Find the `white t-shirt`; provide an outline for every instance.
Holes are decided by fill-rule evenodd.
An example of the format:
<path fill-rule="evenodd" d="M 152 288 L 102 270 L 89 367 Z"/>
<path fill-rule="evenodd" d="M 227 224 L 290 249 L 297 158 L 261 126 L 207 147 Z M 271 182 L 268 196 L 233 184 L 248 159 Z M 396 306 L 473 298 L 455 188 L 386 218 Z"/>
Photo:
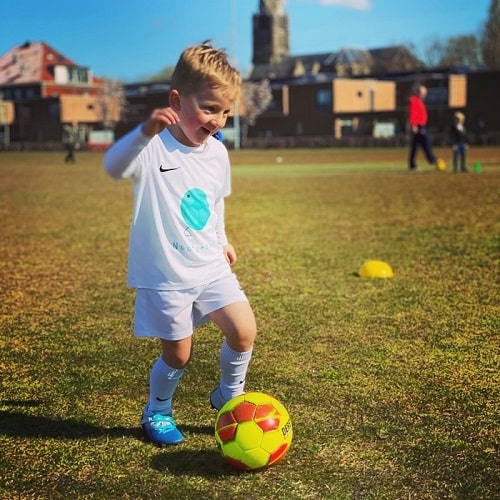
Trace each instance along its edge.
<path fill-rule="evenodd" d="M 211 137 L 200 147 L 188 147 L 178 142 L 167 129 L 150 139 L 138 127 L 114 144 L 106 153 L 104 163 L 106 171 L 115 178 L 133 178 L 134 204 L 130 235 L 128 266 L 128 283 L 131 287 L 164 290 L 185 289 L 209 283 L 232 272 L 223 254 L 222 248 L 227 242 L 224 227 L 224 198 L 230 194 L 230 165 L 227 150 L 221 142 Z"/>

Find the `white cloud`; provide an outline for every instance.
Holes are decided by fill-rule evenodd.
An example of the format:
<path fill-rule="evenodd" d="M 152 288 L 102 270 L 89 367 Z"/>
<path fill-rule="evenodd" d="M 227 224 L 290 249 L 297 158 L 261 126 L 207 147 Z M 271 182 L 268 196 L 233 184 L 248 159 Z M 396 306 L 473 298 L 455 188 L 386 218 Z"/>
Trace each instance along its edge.
<path fill-rule="evenodd" d="M 371 10 L 371 0 L 319 0 L 320 5 L 327 5 L 344 7 L 359 10 Z"/>

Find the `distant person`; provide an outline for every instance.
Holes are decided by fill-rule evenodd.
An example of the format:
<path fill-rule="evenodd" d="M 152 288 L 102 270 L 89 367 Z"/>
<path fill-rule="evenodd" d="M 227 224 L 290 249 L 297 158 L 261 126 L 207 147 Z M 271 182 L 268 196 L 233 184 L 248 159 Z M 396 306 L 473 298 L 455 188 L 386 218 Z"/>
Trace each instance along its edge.
<path fill-rule="evenodd" d="M 436 165 L 437 159 L 433 152 L 430 136 L 427 129 L 427 123 L 428 119 L 427 110 L 424 101 L 427 94 L 427 88 L 423 85 L 419 85 L 409 100 L 408 113 L 408 117 L 411 130 L 411 142 L 409 156 L 409 169 L 414 172 L 417 168 L 416 157 L 418 147 L 422 148 L 426 157 L 427 161 L 430 165 Z"/>
<path fill-rule="evenodd" d="M 104 165 L 107 172 L 116 179 L 129 178 L 133 180 L 135 197 L 129 247 L 128 284 L 136 290 L 134 334 L 140 337 L 159 337 L 161 344 L 161 356 L 155 361 L 150 374 L 149 399 L 140 420 L 146 437 L 159 446 L 180 443 L 184 437 L 173 419 L 172 398 L 191 357 L 194 328 L 208 320 L 214 321 L 225 337 L 219 355 L 220 383 L 210 394 L 210 405 L 219 410 L 225 402 L 242 393 L 256 335 L 255 317 L 246 297 L 230 267 L 236 262 L 236 252 L 226 237 L 224 221 L 224 198 L 230 194 L 230 163 L 226 147 L 213 136 L 224 127 L 229 113 L 240 92 L 241 76 L 229 63 L 226 54 L 207 43 L 187 49 L 182 53 L 173 73 L 168 107 L 154 110 L 146 121 L 116 142 L 105 154 Z"/>
<path fill-rule="evenodd" d="M 460 170 L 462 172 L 467 172 L 468 170 L 466 164 L 467 137 L 465 125 L 465 115 L 460 112 L 455 112 L 453 122 L 451 129 L 451 136 L 453 156 L 453 172 L 456 173 Z"/>
<path fill-rule="evenodd" d="M 66 150 L 65 163 L 75 163 L 76 160 L 75 155 L 75 151 L 78 145 L 78 123 L 74 122 L 70 124 L 65 124 L 63 127 L 63 135 L 62 140 Z"/>

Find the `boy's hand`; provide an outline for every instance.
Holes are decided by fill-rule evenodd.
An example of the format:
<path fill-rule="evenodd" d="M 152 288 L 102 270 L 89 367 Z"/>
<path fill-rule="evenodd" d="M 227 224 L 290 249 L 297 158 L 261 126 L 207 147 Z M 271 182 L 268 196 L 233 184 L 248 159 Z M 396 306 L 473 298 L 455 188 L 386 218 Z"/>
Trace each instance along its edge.
<path fill-rule="evenodd" d="M 146 136 L 152 137 L 157 134 L 161 132 L 166 126 L 175 124 L 180 120 L 176 112 L 170 107 L 165 108 L 160 108 L 153 110 L 150 117 L 145 121 L 142 127 L 142 131 Z"/>
<path fill-rule="evenodd" d="M 226 259 L 230 266 L 232 266 L 236 263 L 237 259 L 236 253 L 234 247 L 230 244 L 226 244 L 223 248 L 223 252 Z"/>

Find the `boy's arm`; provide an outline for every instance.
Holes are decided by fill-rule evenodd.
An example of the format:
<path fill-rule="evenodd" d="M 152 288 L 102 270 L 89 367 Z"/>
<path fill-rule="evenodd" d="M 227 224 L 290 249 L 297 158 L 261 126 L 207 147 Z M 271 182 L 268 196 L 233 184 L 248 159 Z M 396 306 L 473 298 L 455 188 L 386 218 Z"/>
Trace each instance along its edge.
<path fill-rule="evenodd" d="M 112 177 L 116 179 L 122 179 L 127 177 L 132 172 L 128 172 L 129 167 L 131 167 L 133 162 L 152 138 L 145 135 L 142 131 L 142 124 L 115 142 L 109 149 L 104 156 L 104 167 L 107 173 Z"/>
<path fill-rule="evenodd" d="M 127 170 L 132 166 L 133 161 L 147 144 L 153 136 L 161 132 L 166 126 L 174 124 L 178 122 L 179 118 L 177 114 L 170 106 L 166 108 L 155 109 L 146 121 L 116 142 L 106 153 L 104 160 L 105 169 L 110 176 L 117 179 L 127 178 L 131 172 Z"/>
<path fill-rule="evenodd" d="M 216 233 L 218 243 L 222 246 L 227 245 L 228 241 L 225 231 L 224 210 L 225 207 L 223 198 L 216 201 L 214 207 L 217 218 Z"/>
<path fill-rule="evenodd" d="M 236 253 L 234 247 L 228 242 L 227 237 L 225 232 L 224 213 L 224 199 L 222 198 L 216 202 L 215 206 L 215 210 L 217 217 L 218 223 L 217 221 L 216 232 L 218 243 L 222 245 L 223 253 L 227 261 L 231 266 L 235 264 L 237 259 Z"/>

